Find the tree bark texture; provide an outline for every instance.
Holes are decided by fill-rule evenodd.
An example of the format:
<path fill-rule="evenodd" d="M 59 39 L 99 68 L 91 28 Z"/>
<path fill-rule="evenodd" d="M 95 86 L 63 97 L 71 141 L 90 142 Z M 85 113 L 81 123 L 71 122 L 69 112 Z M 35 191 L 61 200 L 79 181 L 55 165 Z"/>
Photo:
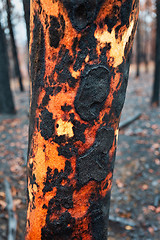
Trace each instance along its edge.
<path fill-rule="evenodd" d="M 111 188 L 120 114 L 124 103 L 128 77 L 129 63 L 129 56 L 137 24 L 138 10 L 138 1 L 86 0 L 40 0 L 31 2 L 30 65 L 32 84 L 30 119 L 28 174 L 28 206 L 26 239 L 60 240 L 83 239 L 106 240 Z"/>
<path fill-rule="evenodd" d="M 27 39 L 28 45 L 29 47 L 30 32 L 30 0 L 23 0 L 24 15 L 25 20 L 26 24 L 27 34 Z"/>
<path fill-rule="evenodd" d="M 160 90 L 160 1 L 158 0 L 156 2 L 156 8 L 157 18 L 156 25 L 157 23 L 156 36 L 156 48 L 155 65 L 155 73 L 153 87 L 152 101 L 151 101 L 153 106 L 159 106 Z"/>
<path fill-rule="evenodd" d="M 15 113 L 14 102 L 13 104 L 13 99 L 10 87 L 9 74 L 9 64 L 7 50 L 6 40 L 4 32 L 1 25 L 0 26 L 0 113 Z"/>
<path fill-rule="evenodd" d="M 18 58 L 17 49 L 14 36 L 12 23 L 11 20 L 11 4 L 10 0 L 7 0 L 7 12 L 8 26 L 10 34 L 12 49 L 12 51 L 14 63 L 16 76 L 18 77 L 20 88 L 21 91 L 24 91 L 24 89 L 22 81 L 22 75 L 20 69 Z"/>

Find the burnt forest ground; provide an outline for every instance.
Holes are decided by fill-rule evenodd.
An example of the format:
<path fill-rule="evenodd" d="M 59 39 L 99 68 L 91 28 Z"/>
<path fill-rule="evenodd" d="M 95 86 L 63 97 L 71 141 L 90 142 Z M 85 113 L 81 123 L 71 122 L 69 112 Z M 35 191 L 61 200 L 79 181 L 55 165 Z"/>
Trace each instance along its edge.
<path fill-rule="evenodd" d="M 132 116 L 140 112 L 142 113 L 140 118 L 119 132 L 117 155 L 115 166 L 111 202 L 109 229 L 109 240 L 160 240 L 160 157 L 159 153 L 160 147 L 160 108 L 151 108 L 150 103 L 153 79 L 153 64 L 149 65 L 149 73 L 145 73 L 144 67 L 141 68 L 141 75 L 137 80 L 135 77 L 135 66 L 131 67 L 129 82 L 125 104 L 122 114 L 121 120 L 122 122 Z M 24 240 L 26 209 L 26 164 L 28 132 L 28 110 L 29 106 L 28 91 L 28 79 L 24 79 L 26 91 L 20 94 L 16 81 L 12 79 L 12 87 L 17 113 L 16 115 L 0 115 L 0 240 L 7 240 L 7 230 L 8 218 L 5 194 L 4 179 L 7 179 L 10 184 L 14 207 L 18 223 L 16 240 Z"/>

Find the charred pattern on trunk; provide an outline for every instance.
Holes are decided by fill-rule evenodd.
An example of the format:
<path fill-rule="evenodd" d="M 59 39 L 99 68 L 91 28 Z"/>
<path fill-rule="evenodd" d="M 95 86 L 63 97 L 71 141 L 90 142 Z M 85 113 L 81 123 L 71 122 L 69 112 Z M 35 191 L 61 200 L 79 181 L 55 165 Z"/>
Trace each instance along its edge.
<path fill-rule="evenodd" d="M 125 62 L 124 62 L 120 65 L 118 70 L 121 75 L 119 82 L 119 86 L 117 86 L 117 91 L 116 89 L 113 95 L 112 109 L 111 112 L 118 118 L 119 118 L 124 104 L 126 92 L 126 90 L 128 82 L 129 69 L 130 63 L 130 59 L 131 51 L 128 56 L 128 57 Z"/>
<path fill-rule="evenodd" d="M 47 140 L 52 137 L 55 131 L 54 127 L 55 125 L 55 121 L 56 120 L 52 119 L 53 114 L 51 113 L 46 109 L 45 109 L 41 111 L 41 115 L 40 117 L 42 121 L 41 120 L 40 126 L 41 134 L 44 139 Z"/>
<path fill-rule="evenodd" d="M 109 154 L 109 149 L 112 147 L 114 138 L 114 130 L 109 128 L 108 129 L 105 127 L 103 127 L 98 130 L 95 142 L 93 146 L 82 156 L 80 156 L 77 160 L 77 170 L 78 184 L 82 185 L 82 186 L 88 183 L 88 181 L 94 180 L 98 182 L 100 182 L 105 179 L 110 170 L 109 167 L 109 157 L 108 152 Z"/>
<path fill-rule="evenodd" d="M 45 58 L 44 60 L 45 52 L 45 42 L 44 36 L 43 27 L 37 14 L 35 14 L 34 17 L 34 26 L 35 26 L 33 30 L 33 43 L 31 47 L 30 61 L 31 63 L 30 68 L 32 79 L 32 94 L 30 116 L 30 122 L 32 122 L 31 126 L 30 124 L 29 135 L 29 149 L 30 147 L 30 143 L 34 130 L 35 118 L 35 114 L 37 106 L 37 101 L 40 90 L 40 89 L 44 84 L 43 79 L 44 81 L 45 67 Z"/>
<path fill-rule="evenodd" d="M 90 215 L 91 219 L 91 228 L 93 239 L 97 240 L 101 239 L 102 240 L 106 240 L 106 239 L 108 228 L 107 224 L 109 216 L 110 197 L 110 193 L 108 193 L 102 200 L 100 196 L 99 197 L 98 201 L 93 194 L 90 199 L 90 206 L 88 211 Z"/>
<path fill-rule="evenodd" d="M 68 211 L 66 211 L 57 219 L 54 220 L 50 219 L 50 213 L 47 214 L 46 224 L 48 224 L 42 228 L 41 239 L 44 240 L 52 240 L 50 239 L 59 240 L 59 239 L 66 240 L 70 240 L 72 235 L 73 230 L 75 225 L 75 220 Z M 47 212 L 51 211 L 52 208 L 52 203 L 50 200 L 49 205 L 49 209 L 51 209 Z M 51 218 L 53 213 L 51 212 Z"/>
<path fill-rule="evenodd" d="M 75 108 L 77 112 L 83 120 L 88 121 L 94 120 L 98 117 L 101 110 L 109 93 L 110 79 L 110 74 L 109 69 L 103 66 L 99 65 L 97 66 L 91 66 L 91 68 L 87 73 L 83 73 L 81 79 L 81 84 L 78 90 L 75 100 Z"/>
<path fill-rule="evenodd" d="M 60 45 L 59 44 L 60 40 L 64 37 L 65 23 L 63 16 L 64 15 L 59 15 L 59 17 L 57 18 L 53 16 L 50 16 L 50 26 L 49 30 L 50 42 L 50 46 L 56 48 Z"/>
<path fill-rule="evenodd" d="M 76 30 L 80 31 L 85 28 L 95 20 L 101 6 L 105 1 L 106 0 L 61 0 L 67 10 L 68 15 L 73 26 Z"/>
<path fill-rule="evenodd" d="M 55 0 L 51 1 L 45 0 L 37 0 L 32 2 L 31 23 L 31 37 L 30 52 L 32 87 L 32 98 L 30 124 L 30 138 L 28 167 L 30 171 L 28 182 L 28 194 L 29 198 L 28 211 L 28 220 L 26 240 L 39 239 L 69 240 L 73 239 L 102 240 L 107 238 L 107 225 L 109 209 L 110 195 L 118 132 L 118 127 L 120 115 L 124 102 L 127 84 L 129 63 L 128 58 L 136 28 L 138 12 L 137 0 L 128 1 L 90 0 Z"/>
<path fill-rule="evenodd" d="M 54 170 L 54 174 L 52 174 L 52 170 L 48 167 L 46 179 L 44 183 L 45 186 L 43 190 L 44 195 L 48 192 L 52 191 L 54 187 L 55 189 L 56 187 L 57 191 L 55 197 L 50 200 L 47 208 L 48 209 L 46 217 L 46 224 L 42 229 L 41 235 L 41 239 L 58 239 L 61 234 L 62 239 L 66 237 L 68 240 L 72 233 L 73 226 L 75 221 L 74 219 L 68 211 L 68 209 L 73 208 L 73 202 L 72 198 L 73 192 L 73 186 L 72 186 L 68 177 L 72 171 L 71 163 L 68 161 L 65 162 L 65 167 L 64 172 L 62 171 L 58 172 L 58 168 Z M 67 209 L 61 215 L 60 213 L 63 208 Z M 56 213 L 58 217 L 58 220 L 57 218 L 53 218 L 54 213 Z M 65 182 L 65 184 L 61 184 Z"/>

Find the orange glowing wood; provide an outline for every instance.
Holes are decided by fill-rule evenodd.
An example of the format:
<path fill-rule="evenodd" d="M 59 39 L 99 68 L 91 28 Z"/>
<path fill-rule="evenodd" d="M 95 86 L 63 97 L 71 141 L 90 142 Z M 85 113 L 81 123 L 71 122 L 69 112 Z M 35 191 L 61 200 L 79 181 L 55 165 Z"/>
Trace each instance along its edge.
<path fill-rule="evenodd" d="M 28 165 L 28 207 L 26 240 L 62 240 L 80 239 L 85 240 L 100 240 L 107 239 L 107 229 L 111 188 L 120 114 L 123 106 L 127 84 L 129 64 L 129 55 L 132 45 L 138 17 L 138 0 L 132 0 L 128 1 L 98 0 L 33 0 L 31 4 L 30 65 L 32 84 L 30 119 L 29 154 Z"/>

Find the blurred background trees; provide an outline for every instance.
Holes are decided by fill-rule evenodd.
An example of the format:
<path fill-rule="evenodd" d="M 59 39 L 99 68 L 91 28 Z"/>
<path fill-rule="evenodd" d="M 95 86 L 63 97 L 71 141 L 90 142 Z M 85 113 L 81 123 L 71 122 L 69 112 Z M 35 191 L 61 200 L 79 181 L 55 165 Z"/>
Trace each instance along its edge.
<path fill-rule="evenodd" d="M 10 87 L 9 76 L 8 62 L 7 47 L 5 33 L 0 23 L 0 113 L 15 113 L 13 99 Z"/>
<path fill-rule="evenodd" d="M 27 36 L 26 29 L 24 19 L 23 5 L 21 0 L 0 0 L 0 30 L 1 34 L 0 45 L 1 52 L 0 53 L 0 64 L 1 62 L 0 71 L 0 82 L 1 86 L 0 95 L 0 113 L 15 113 L 15 111 L 11 89 L 10 85 L 12 85 L 18 82 L 20 91 L 24 91 L 24 85 L 23 80 L 28 81 L 27 71 L 28 53 L 26 40 L 28 35 Z M 25 11 L 29 13 L 29 8 Z M 27 2 L 26 0 L 23 2 Z"/>
<path fill-rule="evenodd" d="M 14 65 L 15 73 L 18 78 L 20 87 L 21 92 L 22 91 L 24 91 L 24 89 L 22 81 L 22 76 L 19 63 L 17 52 L 17 47 L 15 41 L 15 37 L 14 35 L 12 22 L 11 17 L 12 17 L 11 13 L 12 7 L 11 0 L 6 0 L 7 16 L 7 21 L 10 37 L 11 46 L 12 50 L 12 53 Z"/>
<path fill-rule="evenodd" d="M 23 6 L 24 12 L 24 16 L 26 24 L 27 36 L 27 41 L 29 47 L 29 43 L 30 29 L 30 22 L 29 24 L 30 20 L 30 0 L 23 0 Z"/>

